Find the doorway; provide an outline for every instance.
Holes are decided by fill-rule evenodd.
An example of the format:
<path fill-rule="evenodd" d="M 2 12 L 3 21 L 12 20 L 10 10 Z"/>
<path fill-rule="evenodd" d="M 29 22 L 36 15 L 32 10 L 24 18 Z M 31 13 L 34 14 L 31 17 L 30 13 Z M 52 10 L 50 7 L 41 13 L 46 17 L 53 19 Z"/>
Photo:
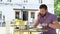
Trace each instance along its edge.
<path fill-rule="evenodd" d="M 23 21 L 27 21 L 28 19 L 28 11 L 23 11 Z"/>

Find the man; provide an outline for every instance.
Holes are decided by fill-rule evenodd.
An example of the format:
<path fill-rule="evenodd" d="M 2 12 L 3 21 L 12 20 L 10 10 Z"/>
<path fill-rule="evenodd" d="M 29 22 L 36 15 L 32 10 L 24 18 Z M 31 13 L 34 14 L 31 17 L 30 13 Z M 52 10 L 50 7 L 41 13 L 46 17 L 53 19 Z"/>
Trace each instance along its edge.
<path fill-rule="evenodd" d="M 60 27 L 60 25 L 58 23 L 57 17 L 53 14 L 49 13 L 46 5 L 45 4 L 41 4 L 43 5 L 40 5 L 39 9 L 40 11 L 37 17 L 37 18 L 34 23 L 34 29 L 38 24 L 42 24 L 41 25 L 43 28 L 48 30 L 48 32 L 43 32 L 43 34 L 56 34 L 56 30 L 54 30 Z"/>

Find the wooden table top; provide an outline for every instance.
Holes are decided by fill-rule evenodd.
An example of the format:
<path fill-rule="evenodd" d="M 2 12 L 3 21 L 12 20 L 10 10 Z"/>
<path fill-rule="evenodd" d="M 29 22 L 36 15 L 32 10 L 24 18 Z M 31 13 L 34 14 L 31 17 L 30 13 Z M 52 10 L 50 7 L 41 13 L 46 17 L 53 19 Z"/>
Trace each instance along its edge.
<path fill-rule="evenodd" d="M 24 32 L 46 32 L 49 31 L 45 29 L 33 30 L 35 29 L 23 30 L 16 29 L 14 31 L 18 32 L 16 31 Z"/>

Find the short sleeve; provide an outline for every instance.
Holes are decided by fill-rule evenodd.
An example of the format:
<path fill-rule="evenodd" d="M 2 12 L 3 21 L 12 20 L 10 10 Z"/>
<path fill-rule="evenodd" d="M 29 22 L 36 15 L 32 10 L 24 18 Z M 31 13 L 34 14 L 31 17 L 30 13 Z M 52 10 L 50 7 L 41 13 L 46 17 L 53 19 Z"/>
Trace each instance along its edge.
<path fill-rule="evenodd" d="M 53 15 L 52 20 L 52 22 L 58 22 L 57 16 L 55 15 Z"/>

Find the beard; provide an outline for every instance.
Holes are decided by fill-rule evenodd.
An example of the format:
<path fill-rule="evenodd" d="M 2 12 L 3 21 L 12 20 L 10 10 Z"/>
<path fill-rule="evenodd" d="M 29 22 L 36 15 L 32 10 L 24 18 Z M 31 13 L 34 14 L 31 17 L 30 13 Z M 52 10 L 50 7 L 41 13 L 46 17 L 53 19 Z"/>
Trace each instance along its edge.
<path fill-rule="evenodd" d="M 45 14 L 47 13 L 43 14 L 40 13 L 41 18 L 42 17 L 45 17 L 47 15 Z"/>

